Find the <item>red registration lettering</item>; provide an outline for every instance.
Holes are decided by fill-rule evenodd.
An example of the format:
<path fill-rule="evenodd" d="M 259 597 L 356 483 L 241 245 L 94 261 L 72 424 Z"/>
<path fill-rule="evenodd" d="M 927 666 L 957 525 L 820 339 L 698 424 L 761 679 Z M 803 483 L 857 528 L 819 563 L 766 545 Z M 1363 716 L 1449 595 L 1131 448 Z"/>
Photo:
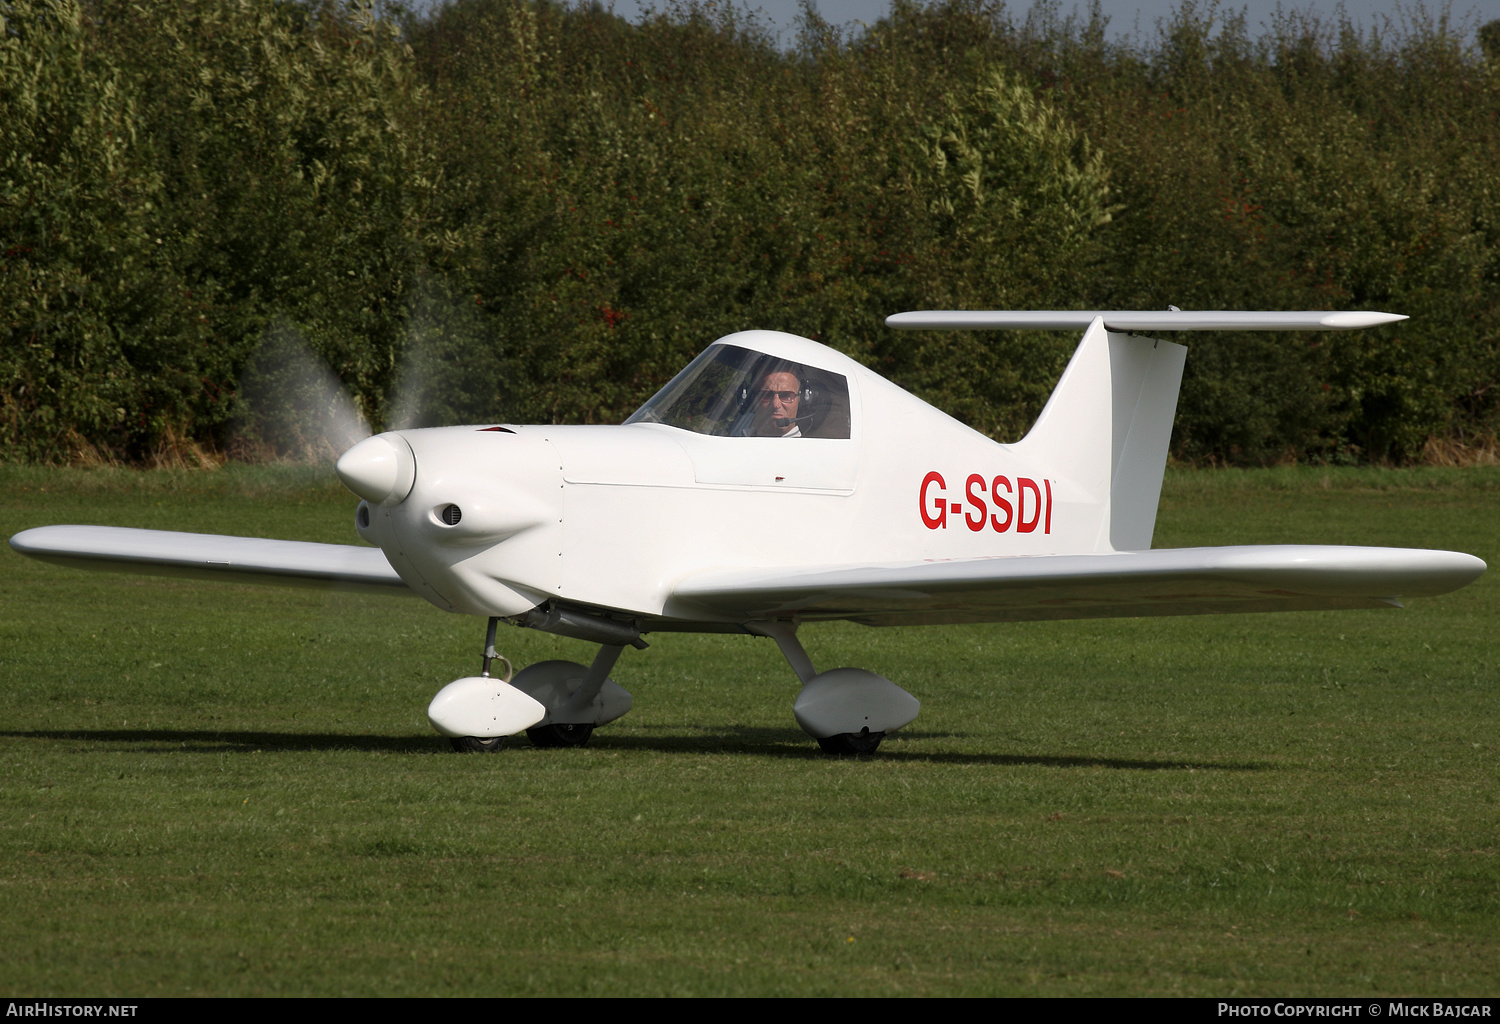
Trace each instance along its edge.
<path fill-rule="evenodd" d="M 986 525 L 987 508 L 984 499 L 976 496 L 975 491 L 976 484 L 981 492 L 985 490 L 986 485 L 983 477 L 978 474 L 971 474 L 968 478 L 966 484 L 966 495 L 969 503 L 976 509 L 977 515 L 965 513 L 965 523 L 971 531 L 976 532 L 982 531 Z"/>
<path fill-rule="evenodd" d="M 1014 509 L 1009 500 L 1000 496 L 1000 490 L 1002 485 L 1007 493 L 1014 493 L 1009 478 L 1003 475 L 994 477 L 991 493 L 998 512 L 1003 512 L 1004 516 L 1003 522 L 996 514 L 991 516 L 991 526 L 997 532 L 1006 532 L 1011 526 L 1014 520 Z"/>
<path fill-rule="evenodd" d="M 1040 489 L 1034 480 L 1027 478 L 1017 478 L 1018 498 L 1018 511 L 1016 529 L 1017 533 L 1027 533 L 1034 532 L 1039 522 L 1042 510 Z M 1029 490 L 1032 496 L 1031 518 L 1026 520 L 1026 494 Z"/>
<path fill-rule="evenodd" d="M 935 530 L 946 527 L 948 505 L 943 490 L 945 486 L 944 478 L 935 470 L 925 476 L 920 488 L 919 507 L 923 523 L 929 529 Z M 937 486 L 938 492 L 931 501 L 932 512 L 929 514 L 929 503 L 928 490 L 933 483 Z"/>
<path fill-rule="evenodd" d="M 1011 478 L 1004 475 L 993 476 L 987 486 L 985 477 L 975 472 L 966 477 L 964 496 L 968 502 L 949 501 L 946 494 L 946 481 L 938 471 L 930 471 L 924 477 L 919 492 L 919 509 L 923 523 L 930 530 L 946 529 L 949 515 L 962 516 L 970 532 L 983 532 L 987 527 L 995 532 L 1034 533 L 1040 528 L 1046 534 L 1051 534 L 1053 505 L 1052 481 L 1047 477 L 1039 481 L 1024 477 Z"/>

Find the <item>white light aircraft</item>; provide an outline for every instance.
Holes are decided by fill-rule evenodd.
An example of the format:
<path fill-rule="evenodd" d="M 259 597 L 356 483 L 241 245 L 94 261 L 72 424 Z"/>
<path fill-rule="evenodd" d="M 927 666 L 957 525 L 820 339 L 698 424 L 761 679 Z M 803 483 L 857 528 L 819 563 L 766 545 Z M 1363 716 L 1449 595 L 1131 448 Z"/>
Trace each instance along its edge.
<path fill-rule="evenodd" d="M 440 609 L 489 619 L 481 673 L 444 686 L 428 707 L 431 724 L 460 750 L 491 750 L 522 730 L 539 746 L 574 746 L 630 709 L 632 697 L 608 677 L 624 649 L 655 630 L 742 633 L 774 639 L 802 684 L 792 710 L 799 725 L 831 753 L 866 753 L 918 715 L 918 700 L 889 680 L 856 667 L 817 671 L 796 634 L 805 622 L 843 619 L 874 626 L 1378 607 L 1462 588 L 1484 572 L 1484 561 L 1457 552 L 1367 547 L 1278 545 L 1150 549 L 1186 348 L 1150 335 L 1187 330 L 1344 330 L 1379 326 L 1405 317 L 1367 312 L 1164 312 L 914 312 L 887 319 L 901 329 L 1083 329 L 1083 338 L 1030 434 L 1016 444 L 997 444 L 830 348 L 791 334 L 750 330 L 715 341 L 621 426 L 480 425 L 391 431 L 361 440 L 337 459 L 337 475 L 361 499 L 354 517 L 365 547 L 90 526 L 50 526 L 20 532 L 10 542 L 22 554 L 69 566 L 226 580 L 319 585 L 422 597 Z M 494 676 L 496 627 L 501 621 L 600 644 L 591 665 L 551 660 Z"/>

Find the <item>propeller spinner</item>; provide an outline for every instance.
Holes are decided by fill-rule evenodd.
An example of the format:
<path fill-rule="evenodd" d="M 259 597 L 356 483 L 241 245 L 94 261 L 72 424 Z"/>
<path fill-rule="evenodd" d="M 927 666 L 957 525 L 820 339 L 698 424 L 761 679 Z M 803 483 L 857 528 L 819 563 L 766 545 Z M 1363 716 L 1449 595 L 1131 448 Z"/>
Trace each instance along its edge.
<path fill-rule="evenodd" d="M 416 464 L 415 457 L 408 442 L 397 433 L 384 433 L 364 439 L 347 450 L 337 460 L 335 468 L 340 479 L 351 491 L 373 504 L 396 504 L 404 500 L 411 491 L 415 482 Z"/>

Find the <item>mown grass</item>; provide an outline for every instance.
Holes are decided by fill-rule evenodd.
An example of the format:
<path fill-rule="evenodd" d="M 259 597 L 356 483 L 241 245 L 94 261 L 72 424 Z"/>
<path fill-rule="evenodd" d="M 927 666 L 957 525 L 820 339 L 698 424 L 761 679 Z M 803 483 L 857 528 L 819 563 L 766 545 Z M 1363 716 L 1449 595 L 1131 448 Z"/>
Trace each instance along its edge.
<path fill-rule="evenodd" d="M 1391 611 L 882 630 L 830 625 L 805 631 L 818 665 L 858 664 L 894 678 L 923 700 L 922 717 L 870 759 L 827 760 L 797 729 L 789 713 L 796 683 L 769 640 L 656 634 L 648 652 L 628 652 L 614 676 L 636 695 L 635 710 L 580 751 L 536 751 L 521 740 L 497 755 L 453 755 L 425 723 L 425 703 L 443 682 L 474 669 L 483 627 L 408 600 L 90 574 L 37 564 L 0 551 L 0 989 L 9 994 L 1493 994 L 1500 979 L 1500 789 L 1497 785 L 1496 587 L 1492 573 L 1465 591 Z M 1500 560 L 1496 470 L 1173 472 L 1167 477 L 1157 545 L 1299 541 L 1441 546 Z M 0 470 L 4 534 L 48 522 L 90 522 L 350 541 L 353 504 L 326 475 L 233 467 L 215 474 Z M 502 646 L 516 662 L 590 655 L 578 642 L 509 630 Z"/>

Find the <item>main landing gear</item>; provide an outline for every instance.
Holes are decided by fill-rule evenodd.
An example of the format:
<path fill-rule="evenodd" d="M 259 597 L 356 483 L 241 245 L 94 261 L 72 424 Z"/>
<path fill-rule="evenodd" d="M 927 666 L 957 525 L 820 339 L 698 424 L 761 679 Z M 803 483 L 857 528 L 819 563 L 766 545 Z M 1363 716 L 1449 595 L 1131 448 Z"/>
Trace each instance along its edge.
<path fill-rule="evenodd" d="M 460 752 L 492 752 L 502 748 L 507 737 L 524 731 L 535 747 L 580 747 L 587 743 L 596 727 L 617 719 L 629 711 L 633 697 L 607 677 L 624 648 L 605 644 L 589 667 L 569 661 L 546 661 L 531 665 L 512 676 L 511 662 L 494 652 L 498 618 L 489 619 L 481 675 L 456 680 L 439 692 L 429 707 L 429 721 Z M 497 660 L 505 666 L 502 678 L 494 678 L 490 671 Z"/>
<path fill-rule="evenodd" d="M 818 745 L 825 753 L 842 756 L 866 754 L 874 754 L 885 735 L 885 732 L 870 733 L 867 727 L 862 727 L 861 733 L 843 733 L 817 739 Z"/>
<path fill-rule="evenodd" d="M 527 730 L 526 735 L 533 745 L 539 748 L 581 747 L 587 744 L 593 733 L 594 728 L 593 724 L 580 724 L 559 723 L 551 725 L 538 726 Z"/>
<path fill-rule="evenodd" d="M 874 754 L 885 735 L 910 723 L 920 711 L 919 701 L 905 690 L 873 672 L 852 668 L 839 668 L 818 673 L 796 635 L 798 623 L 782 620 L 745 624 L 747 631 L 774 639 L 803 684 L 792 708 L 798 725 L 815 739 L 824 752 L 835 755 Z"/>
<path fill-rule="evenodd" d="M 621 717 L 631 709 L 632 696 L 608 677 L 627 643 L 644 647 L 638 632 L 597 632 L 586 638 L 603 642 L 590 666 L 559 660 L 539 662 L 512 675 L 511 664 L 494 650 L 498 618 L 489 620 L 481 675 L 454 680 L 433 699 L 428 712 L 431 723 L 459 752 L 491 752 L 502 748 L 506 737 L 525 732 L 534 746 L 546 748 L 581 747 L 589 741 L 595 728 Z M 885 736 L 915 720 L 921 705 L 912 695 L 876 673 L 854 668 L 838 668 L 818 673 L 796 636 L 796 621 L 779 620 L 744 623 L 747 632 L 774 639 L 803 684 L 792 707 L 796 722 L 828 754 L 845 756 L 875 753 Z M 496 661 L 505 667 L 500 679 L 490 675 Z"/>

